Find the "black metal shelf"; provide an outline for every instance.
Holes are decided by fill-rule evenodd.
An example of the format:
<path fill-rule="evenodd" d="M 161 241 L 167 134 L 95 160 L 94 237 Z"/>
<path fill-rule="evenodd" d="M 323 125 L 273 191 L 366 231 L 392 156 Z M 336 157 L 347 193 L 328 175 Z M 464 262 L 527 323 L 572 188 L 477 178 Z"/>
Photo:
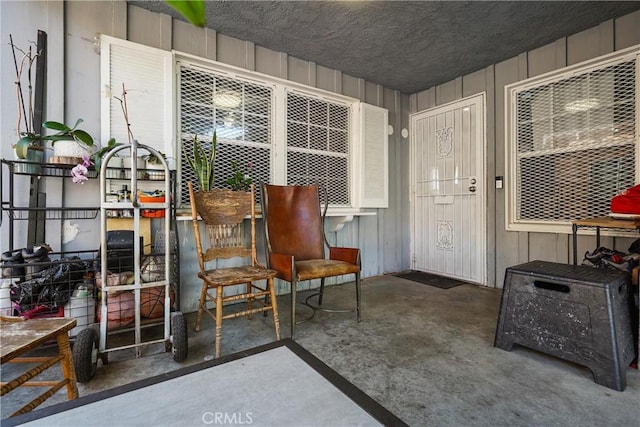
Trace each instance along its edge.
<path fill-rule="evenodd" d="M 10 160 L 2 159 L 2 163 L 8 165 L 11 172 L 15 175 L 20 175 L 44 177 L 71 178 L 71 170 L 77 165 L 73 164 L 41 163 L 19 160 Z M 137 169 L 137 179 L 147 181 L 163 181 L 165 178 L 163 170 L 151 169 Z M 107 179 L 124 180 L 131 180 L 131 170 L 124 168 L 116 168 L 108 167 L 105 172 Z M 87 178 L 94 179 L 98 177 L 98 171 L 90 167 L 88 169 Z"/>
<path fill-rule="evenodd" d="M 38 208 L 18 207 L 3 207 L 3 210 L 7 212 L 9 216 L 12 220 L 29 220 L 33 219 L 56 220 L 72 220 L 95 219 L 99 212 L 99 208 L 89 207 L 83 208 L 77 207 L 73 208 L 55 207 Z"/>
<path fill-rule="evenodd" d="M 71 170 L 77 165 L 73 164 L 42 163 L 19 160 L 9 160 L 3 159 L 2 163 L 7 165 L 13 175 L 21 175 L 45 177 L 71 178 Z M 98 175 L 97 171 L 93 169 L 89 169 L 87 176 L 92 179 L 97 177 Z"/>

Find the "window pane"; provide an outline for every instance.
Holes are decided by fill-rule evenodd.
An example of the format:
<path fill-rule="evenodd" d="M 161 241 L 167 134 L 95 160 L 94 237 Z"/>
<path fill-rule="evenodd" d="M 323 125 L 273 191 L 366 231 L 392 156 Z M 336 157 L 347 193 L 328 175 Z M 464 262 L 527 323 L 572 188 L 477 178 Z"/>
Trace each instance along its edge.
<path fill-rule="evenodd" d="M 269 181 L 271 164 L 271 153 L 272 89 L 226 76 L 219 76 L 212 70 L 204 70 L 183 64 L 180 68 L 179 94 L 180 104 L 180 125 L 183 148 L 181 162 L 182 179 L 181 204 L 189 204 L 186 182 L 196 179 L 185 159 L 185 154 L 191 154 L 193 135 L 197 134 L 199 140 L 210 141 L 215 128 L 218 143 L 214 173 L 214 187 L 225 187 L 224 181 L 232 175 L 232 161 L 236 161 L 243 171 L 247 173 L 255 183 Z"/>
<path fill-rule="evenodd" d="M 569 222 L 583 218 L 608 215 L 611 197 L 634 184 L 636 175 L 636 158 L 638 150 L 636 138 L 636 60 L 606 66 L 519 92 L 516 96 L 516 213 L 515 222 Z"/>
<path fill-rule="evenodd" d="M 292 184 L 306 184 L 319 183 L 326 187 L 330 204 L 350 206 L 349 185 L 350 179 L 348 166 L 349 107 L 319 99 L 288 93 L 287 104 L 287 183 Z"/>

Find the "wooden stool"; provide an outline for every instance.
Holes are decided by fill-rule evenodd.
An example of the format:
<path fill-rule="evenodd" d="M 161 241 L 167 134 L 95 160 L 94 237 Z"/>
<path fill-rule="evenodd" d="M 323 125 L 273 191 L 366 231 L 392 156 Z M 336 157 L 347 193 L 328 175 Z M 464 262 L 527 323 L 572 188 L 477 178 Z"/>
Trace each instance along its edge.
<path fill-rule="evenodd" d="M 0 350 L 0 364 L 11 363 L 38 363 L 38 365 L 25 372 L 15 379 L 8 382 L 0 382 L 2 396 L 21 386 L 42 387 L 50 387 L 49 389 L 10 416 L 14 416 L 28 412 L 34 409 L 66 385 L 68 400 L 78 398 L 78 392 L 68 333 L 76 324 L 76 319 L 70 318 L 52 318 L 25 320 L 19 317 L 8 317 L 0 316 L 0 340 L 2 344 Z M 58 341 L 59 355 L 49 357 L 18 357 L 54 339 Z M 57 381 L 31 381 L 29 380 L 60 362 L 64 379 Z"/>

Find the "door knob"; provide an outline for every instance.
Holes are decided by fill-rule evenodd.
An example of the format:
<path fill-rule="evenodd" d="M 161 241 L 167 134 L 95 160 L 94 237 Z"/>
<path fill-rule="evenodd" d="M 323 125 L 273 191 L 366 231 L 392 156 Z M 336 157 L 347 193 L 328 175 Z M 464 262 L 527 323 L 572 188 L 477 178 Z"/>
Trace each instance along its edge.
<path fill-rule="evenodd" d="M 470 186 L 469 189 L 470 192 L 474 193 L 476 190 L 476 186 Z"/>

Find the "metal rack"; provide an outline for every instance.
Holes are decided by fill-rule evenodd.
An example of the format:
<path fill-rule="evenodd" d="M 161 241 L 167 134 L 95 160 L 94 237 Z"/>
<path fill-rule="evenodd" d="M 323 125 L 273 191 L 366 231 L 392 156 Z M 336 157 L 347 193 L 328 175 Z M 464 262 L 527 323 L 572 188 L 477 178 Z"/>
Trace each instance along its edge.
<path fill-rule="evenodd" d="M 134 349 L 137 358 L 141 356 L 141 347 L 153 344 L 165 343 L 165 350 L 171 350 L 175 361 L 183 361 L 187 355 L 187 337 L 186 322 L 183 315 L 179 310 L 179 291 L 176 271 L 178 267 L 176 238 L 171 239 L 172 233 L 175 237 L 175 206 L 172 199 L 175 189 L 175 180 L 164 158 L 154 148 L 134 143 L 115 147 L 103 157 L 103 165 L 108 165 L 111 158 L 120 151 L 127 151 L 133 160 L 138 157 L 138 149 L 142 149 L 159 158 L 164 166 L 162 180 L 153 179 L 164 187 L 164 201 L 159 203 L 141 203 L 138 193 L 139 181 L 145 178 L 144 171 L 139 171 L 136 162 L 132 162 L 131 169 L 125 171 L 124 180 L 129 183 L 131 190 L 130 200 L 111 201 L 107 199 L 107 182 L 113 174 L 108 173 L 107 168 L 100 176 L 100 211 L 101 243 L 100 250 L 99 329 L 87 328 L 79 333 L 74 348 L 74 359 L 78 381 L 82 382 L 90 380 L 95 373 L 98 358 L 105 363 L 109 352 L 127 349 Z M 116 280 L 112 282 L 113 273 L 108 270 L 110 260 L 107 238 L 107 228 L 108 212 L 129 211 L 133 222 L 133 279 L 123 282 Z M 143 281 L 142 272 L 143 246 L 141 242 L 140 223 L 144 210 L 164 211 L 162 222 L 163 248 L 155 248 L 151 255 L 158 261 L 152 276 L 147 276 L 148 281 Z M 113 330 L 109 327 L 110 315 L 115 311 L 111 309 L 113 299 L 116 308 L 116 316 L 125 314 L 117 313 L 122 308 L 122 296 L 127 296 L 129 301 L 133 298 L 133 311 L 127 306 L 127 316 L 133 315 L 133 324 L 125 330 L 134 332 L 133 343 L 127 342 L 107 346 L 107 337 Z M 163 294 L 163 319 L 142 319 L 141 300 L 143 293 L 155 290 L 158 299 Z M 142 329 L 150 326 L 163 324 L 163 337 L 158 339 L 142 339 Z M 171 298 L 172 291 L 177 298 L 172 302 Z M 123 175 L 117 173 L 118 179 L 123 180 Z"/>
<path fill-rule="evenodd" d="M 89 295 L 87 289 L 93 289 L 93 276 L 97 250 L 84 250 L 69 252 L 52 251 L 49 247 L 45 256 L 21 261 L 2 262 L 2 281 L 0 285 L 2 314 L 19 315 L 26 318 L 59 317 L 76 317 L 79 326 L 93 322 L 93 295 Z M 76 165 L 31 162 L 31 161 L 1 159 L 2 170 L 0 176 L 0 224 L 5 225 L 8 220 L 8 246 L 3 250 L 13 255 L 19 252 L 34 248 L 34 243 L 40 246 L 45 235 L 45 225 L 48 220 L 95 220 L 99 211 L 95 206 L 82 207 L 46 206 L 46 200 L 41 199 L 38 207 L 21 206 L 17 191 L 23 190 L 27 191 L 33 180 L 50 179 L 61 179 L 63 196 L 71 169 Z M 15 241 L 25 235 L 16 235 L 17 221 L 28 221 L 29 231 L 25 240 Z M 76 291 L 79 288 L 85 289 L 83 298 L 77 298 Z M 98 173 L 94 170 L 89 170 L 88 178 L 96 178 Z M 74 336 L 79 327 L 71 330 L 69 335 Z"/>
<path fill-rule="evenodd" d="M 175 204 L 171 196 L 175 193 L 175 172 L 170 170 L 163 158 L 163 170 L 138 169 L 134 164 L 131 169 L 103 167 L 102 173 L 92 169 L 88 170 L 88 178 L 100 180 L 100 199 L 93 206 L 83 207 L 50 206 L 28 207 L 19 205 L 19 198 L 15 197 L 16 187 L 33 179 L 51 178 L 62 179 L 62 196 L 64 196 L 66 182 L 71 176 L 70 171 L 75 165 L 55 164 L 3 159 L 0 177 L 0 224 L 6 213 L 9 224 L 9 248 L 13 251 L 16 237 L 14 229 L 15 221 L 32 220 L 42 221 L 55 220 L 95 220 L 100 212 L 101 241 L 99 250 L 50 253 L 50 261 L 41 264 L 42 268 L 78 264 L 79 258 L 84 268 L 84 275 L 76 274 L 61 281 L 58 276 L 45 283 L 46 287 L 58 290 L 63 288 L 70 307 L 53 305 L 49 311 L 34 313 L 41 308 L 37 302 L 41 296 L 33 296 L 33 307 L 26 307 L 19 314 L 50 317 L 74 316 L 74 312 L 83 312 L 83 319 L 71 333 L 75 337 L 73 349 L 76 374 L 80 382 L 88 381 L 95 375 L 98 358 L 107 363 L 108 352 L 127 348 L 135 348 L 137 357 L 141 355 L 140 347 L 145 344 L 164 343 L 167 351 L 171 350 L 176 361 L 184 360 L 187 354 L 187 340 L 186 323 L 179 309 L 179 249 L 177 243 L 177 229 L 175 221 Z M 142 282 L 141 248 L 137 243 L 135 249 L 134 283 L 123 287 L 107 287 L 100 295 L 93 279 L 85 284 L 86 276 L 106 278 L 106 211 L 112 209 L 125 209 L 133 212 L 135 241 L 138 242 L 140 216 L 145 210 L 164 211 L 162 227 L 156 234 L 155 244 L 149 256 L 154 258 L 156 271 L 145 270 L 146 278 L 152 277 L 157 280 Z M 132 292 L 135 296 L 135 320 L 132 326 L 110 330 L 106 328 L 106 299 L 108 292 Z M 140 318 L 140 293 L 154 288 L 164 288 L 164 319 Z M 108 182 L 124 181 L 130 184 L 134 196 L 129 202 L 116 205 L 105 202 L 106 184 Z M 140 181 L 152 181 L 164 187 L 165 203 L 139 203 L 136 190 Z M 131 331 L 135 334 L 134 343 L 106 348 L 107 335 L 118 335 Z M 141 329 L 158 325 L 164 323 L 164 338 L 152 341 L 143 341 Z M 95 290 L 85 297 L 88 302 L 85 307 L 74 307 L 71 303 L 78 289 L 85 293 L 87 288 Z M 126 145 L 115 149 L 105 155 L 103 165 L 108 165 L 108 161 L 118 151 L 128 149 L 133 158 L 137 157 L 137 145 Z M 100 324 L 94 324 L 95 304 L 99 309 Z M 160 158 L 159 153 L 147 146 L 139 146 Z M 8 181 L 9 192 L 5 192 L 4 179 Z M 151 219 L 159 223 L 160 219 Z M 16 279 L 18 285 L 22 279 Z"/>
<path fill-rule="evenodd" d="M 96 206 L 84 207 L 51 207 L 47 206 L 37 207 L 20 206 L 16 205 L 15 191 L 17 176 L 44 178 L 61 178 L 64 192 L 65 178 L 70 178 L 70 172 L 74 165 L 41 163 L 18 160 L 11 160 L 1 159 L 3 171 L 0 175 L 0 196 L 2 213 L 6 212 L 10 222 L 9 231 L 9 248 L 13 249 L 15 241 L 14 221 L 27 220 L 37 220 L 42 221 L 51 220 L 96 219 L 99 210 Z M 4 194 L 5 169 L 8 180 L 8 194 Z M 98 176 L 97 171 L 89 169 L 88 178 L 94 178 Z M 4 216 L 0 215 L 0 225 Z"/>

